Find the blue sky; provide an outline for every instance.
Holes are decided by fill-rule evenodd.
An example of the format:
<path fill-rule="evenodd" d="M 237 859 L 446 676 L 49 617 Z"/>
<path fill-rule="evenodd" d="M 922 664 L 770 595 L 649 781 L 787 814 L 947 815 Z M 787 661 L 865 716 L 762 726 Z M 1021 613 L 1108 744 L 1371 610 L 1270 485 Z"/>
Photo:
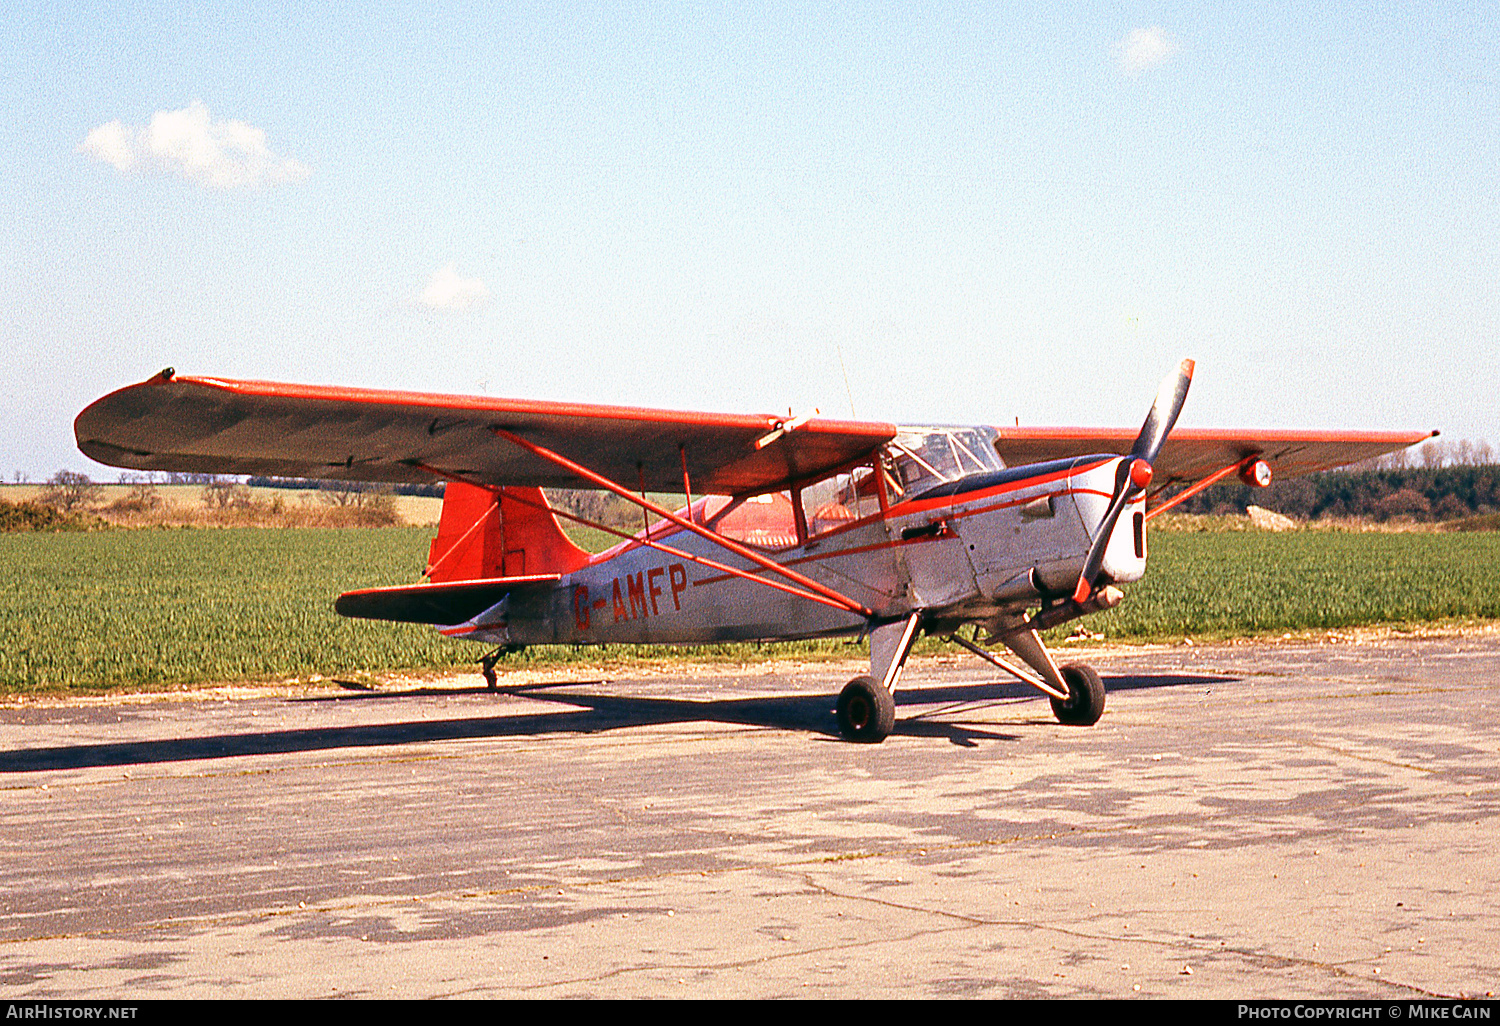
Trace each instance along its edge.
<path fill-rule="evenodd" d="M 1199 365 L 1182 423 L 1203 426 L 1442 429 L 1447 437 L 1500 439 L 1500 20 L 1482 5 L 1119 4 L 1073 5 L 778 4 L 348 5 L 302 3 L 8 7 L 0 129 L 0 474 L 42 477 L 65 465 L 113 478 L 73 449 L 71 418 L 93 398 L 170 365 L 185 373 L 715 410 L 807 412 L 902 421 L 1138 425 L 1162 375 L 1185 354 Z"/>

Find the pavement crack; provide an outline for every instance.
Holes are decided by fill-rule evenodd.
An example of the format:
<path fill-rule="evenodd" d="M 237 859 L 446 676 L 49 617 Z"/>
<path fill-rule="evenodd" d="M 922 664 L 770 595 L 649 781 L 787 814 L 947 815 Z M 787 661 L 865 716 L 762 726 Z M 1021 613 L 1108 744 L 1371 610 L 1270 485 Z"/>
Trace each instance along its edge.
<path fill-rule="evenodd" d="M 687 972 L 720 971 L 748 968 L 799 957 L 859 950 L 896 943 L 908 942 L 920 938 L 970 929 L 980 924 L 966 924 L 958 926 L 911 930 L 899 936 L 890 935 L 840 943 L 797 948 L 754 957 L 716 962 L 686 963 L 667 962 L 644 966 L 624 966 L 599 974 L 527 985 L 516 989 L 532 992 L 581 983 L 597 982 L 643 972 Z"/>
<path fill-rule="evenodd" d="M 1369 977 L 1335 964 L 1291 956 L 1223 946 L 1209 947 L 1190 941 L 1124 935 L 1079 929 L 1027 919 L 1001 919 L 982 917 L 866 895 L 842 893 L 805 875 L 803 879 L 806 885 L 829 897 L 880 905 L 898 910 L 960 920 L 968 927 L 994 926 L 1032 929 L 1080 939 L 1151 946 L 1198 957 L 1231 954 L 1265 965 L 1295 965 L 1322 970 L 1343 978 L 1370 981 L 1434 998 L 1457 999 L 1460 995 L 1445 994 L 1387 978 Z"/>

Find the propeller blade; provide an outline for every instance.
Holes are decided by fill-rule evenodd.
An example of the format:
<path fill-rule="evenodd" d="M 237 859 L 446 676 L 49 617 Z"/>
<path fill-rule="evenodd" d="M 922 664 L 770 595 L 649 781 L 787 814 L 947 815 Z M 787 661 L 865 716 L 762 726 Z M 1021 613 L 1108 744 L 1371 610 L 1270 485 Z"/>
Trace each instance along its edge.
<path fill-rule="evenodd" d="M 1092 595 L 1094 585 L 1101 569 L 1108 541 L 1121 513 L 1129 498 L 1130 489 L 1117 484 L 1113 497 L 1096 535 L 1093 540 L 1073 596 L 1076 602 L 1082 603 Z M 1125 467 L 1126 463 L 1121 462 L 1121 468 Z"/>
<path fill-rule="evenodd" d="M 1100 571 L 1108 543 L 1121 513 L 1132 495 L 1147 488 L 1152 474 L 1152 467 L 1183 407 L 1195 365 L 1192 359 L 1184 359 L 1175 370 L 1165 377 L 1128 457 L 1118 465 L 1116 485 L 1109 506 L 1089 549 L 1073 598 L 1081 604 L 1091 596 Z"/>
<path fill-rule="evenodd" d="M 1163 379 L 1154 402 L 1129 455 L 1153 465 L 1181 411 L 1191 382 L 1195 364 L 1192 359 L 1183 359 L 1177 368 Z"/>

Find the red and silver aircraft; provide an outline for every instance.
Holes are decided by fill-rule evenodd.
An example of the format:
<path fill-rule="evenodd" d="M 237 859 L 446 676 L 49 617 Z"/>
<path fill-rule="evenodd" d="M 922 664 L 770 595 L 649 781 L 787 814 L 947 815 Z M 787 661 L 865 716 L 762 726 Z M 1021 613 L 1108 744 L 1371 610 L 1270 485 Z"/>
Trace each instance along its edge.
<path fill-rule="evenodd" d="M 870 639 L 870 674 L 852 680 L 837 698 L 837 724 L 848 739 L 879 741 L 894 728 L 894 690 L 918 633 L 941 634 L 1047 694 L 1062 723 L 1092 725 L 1102 714 L 1106 694 L 1097 672 L 1083 663 L 1059 667 L 1038 632 L 1121 602 L 1120 585 L 1141 579 L 1147 562 L 1146 524 L 1152 517 L 1231 473 L 1256 486 L 1394 451 L 1430 434 L 1173 430 L 1194 368 L 1187 359 L 1167 377 L 1140 431 L 918 426 L 799 417 L 711 414 L 178 376 L 171 369 L 91 403 L 75 420 L 77 444 L 93 460 L 134 470 L 259 475 L 398 483 L 446 482 L 441 520 L 421 583 L 348 592 L 335 602 L 341 615 L 436 625 L 445 635 L 500 646 L 481 662 L 492 688 L 500 652 L 537 644 L 693 643 L 860 635 Z M 541 488 L 606 489 L 660 518 L 633 536 L 550 507 Z M 589 554 L 563 534 L 558 516 L 609 531 L 622 540 L 604 553 Z M 645 497 L 680 489 L 689 501 L 674 512 Z M 999 642 L 1020 662 L 983 647 Z M 972 642 L 958 631 L 976 625 Z M 1163 490 L 1186 485 L 1164 502 Z"/>

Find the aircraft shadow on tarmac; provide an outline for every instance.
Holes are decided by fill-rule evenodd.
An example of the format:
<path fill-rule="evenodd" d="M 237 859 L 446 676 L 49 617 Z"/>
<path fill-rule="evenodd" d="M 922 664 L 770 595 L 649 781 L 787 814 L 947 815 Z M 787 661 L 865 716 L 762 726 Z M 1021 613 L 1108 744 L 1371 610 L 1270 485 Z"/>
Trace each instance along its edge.
<path fill-rule="evenodd" d="M 803 695 L 717 700 L 685 700 L 553 690 L 558 687 L 578 688 L 579 683 L 531 685 L 500 690 L 499 694 L 528 695 L 575 707 L 566 711 L 227 734 L 199 737 L 0 751 L 0 774 L 203 760 L 314 751 L 392 746 L 429 742 L 588 733 L 667 723 L 714 722 L 810 733 L 826 740 L 838 739 L 833 695 Z M 974 723 L 971 714 L 988 704 L 1043 697 L 1018 681 L 900 688 L 896 697 L 898 706 L 940 706 L 898 718 L 893 736 L 945 737 L 955 744 L 971 748 L 981 741 L 1015 741 L 1021 737 Z M 1136 675 L 1106 678 L 1109 691 L 1204 685 L 1231 681 L 1237 678 L 1199 675 Z M 340 701 L 487 694 L 486 689 L 440 690 L 424 688 L 398 692 L 353 693 L 316 701 Z M 1054 723 L 1049 712 L 1014 724 Z"/>

